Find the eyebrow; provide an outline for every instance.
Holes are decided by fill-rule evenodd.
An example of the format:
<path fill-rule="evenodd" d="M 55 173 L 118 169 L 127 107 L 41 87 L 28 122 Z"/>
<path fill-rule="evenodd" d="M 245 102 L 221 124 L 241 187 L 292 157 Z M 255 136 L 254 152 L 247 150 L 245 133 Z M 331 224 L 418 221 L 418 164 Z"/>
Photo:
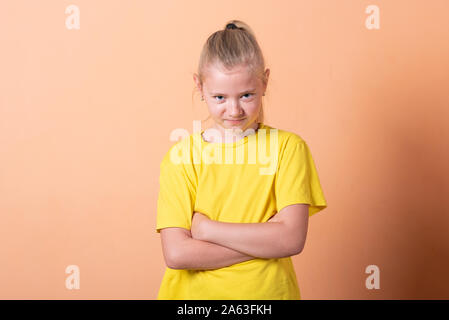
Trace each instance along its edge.
<path fill-rule="evenodd" d="M 243 94 L 255 91 L 257 89 L 253 88 L 255 89 L 250 89 L 242 92 L 239 94 Z M 218 93 L 209 93 L 212 95 L 224 95 L 226 94 Z"/>

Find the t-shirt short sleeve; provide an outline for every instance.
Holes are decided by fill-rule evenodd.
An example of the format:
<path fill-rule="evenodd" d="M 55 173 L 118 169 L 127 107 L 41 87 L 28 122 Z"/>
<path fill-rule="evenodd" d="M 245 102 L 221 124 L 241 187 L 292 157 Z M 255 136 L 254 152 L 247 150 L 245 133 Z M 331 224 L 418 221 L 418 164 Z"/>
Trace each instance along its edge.
<path fill-rule="evenodd" d="M 172 227 L 182 227 L 190 230 L 193 211 L 195 200 L 195 186 L 188 175 L 183 164 L 175 164 L 171 162 L 168 156 L 166 156 L 160 166 L 159 189 L 157 204 L 156 232 L 159 233 L 161 228 Z"/>
<path fill-rule="evenodd" d="M 275 190 L 277 213 L 283 208 L 289 205 L 300 203 L 309 204 L 309 217 L 327 207 L 327 204 L 321 186 L 316 168 L 309 148 L 306 142 L 301 139 L 292 139 L 287 142 L 284 152 L 281 157 L 275 183 Z"/>

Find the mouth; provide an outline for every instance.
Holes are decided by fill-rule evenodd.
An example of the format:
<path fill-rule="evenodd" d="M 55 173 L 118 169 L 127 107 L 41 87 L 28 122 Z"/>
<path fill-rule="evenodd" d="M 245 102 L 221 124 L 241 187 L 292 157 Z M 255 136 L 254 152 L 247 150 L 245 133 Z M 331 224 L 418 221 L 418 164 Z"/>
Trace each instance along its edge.
<path fill-rule="evenodd" d="M 229 119 L 225 119 L 226 121 L 232 124 L 238 124 L 242 122 L 245 118 L 241 119 L 236 119 L 238 120 L 231 119 L 233 120 Z"/>

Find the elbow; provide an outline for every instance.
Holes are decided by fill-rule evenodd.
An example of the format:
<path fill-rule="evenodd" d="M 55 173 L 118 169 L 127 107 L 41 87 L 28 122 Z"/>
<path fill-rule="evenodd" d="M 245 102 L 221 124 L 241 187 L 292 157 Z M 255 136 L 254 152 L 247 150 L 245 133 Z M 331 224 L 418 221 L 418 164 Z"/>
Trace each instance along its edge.
<path fill-rule="evenodd" d="M 300 254 L 303 250 L 304 246 L 302 245 L 295 245 L 297 246 L 293 246 L 293 248 L 292 248 L 290 256 L 292 256 Z"/>
<path fill-rule="evenodd" d="M 183 269 L 182 264 L 182 258 L 179 252 L 176 252 L 179 250 L 173 250 L 173 247 L 172 250 L 168 250 L 164 251 L 164 257 L 166 266 L 171 269 Z"/>
<path fill-rule="evenodd" d="M 307 232 L 299 232 L 296 230 L 290 230 L 285 232 L 284 241 L 284 247 L 287 252 L 289 256 L 292 256 L 300 254 L 303 250 L 305 245 Z"/>
<path fill-rule="evenodd" d="M 162 250 L 166 266 L 171 269 L 183 269 L 185 262 L 187 254 L 186 253 L 186 245 L 185 240 L 190 237 L 190 231 L 182 228 L 169 228 L 165 229 L 162 229 L 161 232 Z"/>
<path fill-rule="evenodd" d="M 166 265 L 168 268 L 173 269 L 178 269 L 177 265 L 173 259 L 165 259 Z"/>
<path fill-rule="evenodd" d="M 179 253 L 175 252 L 171 252 L 166 254 L 165 260 L 167 267 L 171 269 L 184 269 L 183 266 L 181 257 Z"/>
<path fill-rule="evenodd" d="M 302 240 L 296 240 L 296 239 L 293 241 L 289 241 L 286 251 L 287 251 L 288 256 L 294 256 L 299 254 L 303 251 L 305 243 L 305 241 L 301 239 Z"/>

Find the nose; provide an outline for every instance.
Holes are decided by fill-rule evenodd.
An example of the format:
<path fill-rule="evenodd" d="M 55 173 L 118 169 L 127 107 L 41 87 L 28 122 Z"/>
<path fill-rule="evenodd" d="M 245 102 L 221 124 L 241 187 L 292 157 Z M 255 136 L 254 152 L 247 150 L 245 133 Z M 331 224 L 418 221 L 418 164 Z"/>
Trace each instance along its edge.
<path fill-rule="evenodd" d="M 229 115 L 230 117 L 235 118 L 241 118 L 243 114 L 243 110 L 240 106 L 239 103 L 234 103 L 230 106 Z"/>

